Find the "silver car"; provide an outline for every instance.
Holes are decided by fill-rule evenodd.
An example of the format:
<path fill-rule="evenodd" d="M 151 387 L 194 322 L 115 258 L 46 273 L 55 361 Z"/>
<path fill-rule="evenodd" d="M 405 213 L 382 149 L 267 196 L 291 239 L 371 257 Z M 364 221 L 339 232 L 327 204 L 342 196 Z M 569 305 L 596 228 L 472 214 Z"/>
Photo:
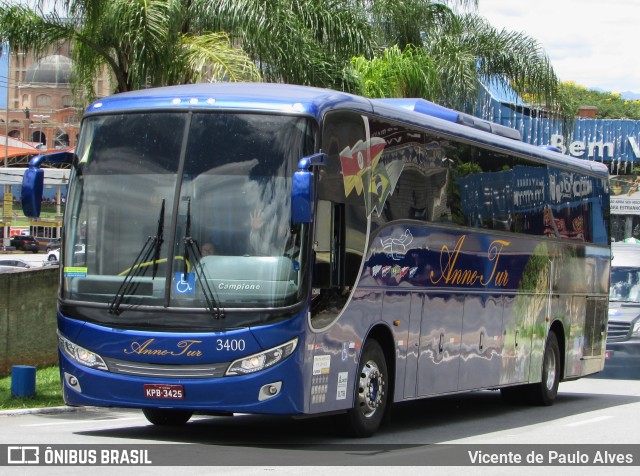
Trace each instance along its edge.
<path fill-rule="evenodd" d="M 30 264 L 22 260 L 18 259 L 0 259 L 0 272 L 15 271 L 24 270 L 28 268 L 32 268 Z"/>

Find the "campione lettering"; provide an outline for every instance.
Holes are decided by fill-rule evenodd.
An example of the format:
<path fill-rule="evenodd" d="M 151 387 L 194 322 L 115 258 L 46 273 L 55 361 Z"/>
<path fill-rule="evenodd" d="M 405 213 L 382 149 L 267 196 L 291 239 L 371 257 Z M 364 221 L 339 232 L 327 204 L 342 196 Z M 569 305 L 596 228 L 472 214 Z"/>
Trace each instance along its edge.
<path fill-rule="evenodd" d="M 218 290 L 231 290 L 240 291 L 257 290 L 255 291 L 262 289 L 260 284 L 236 283 L 226 283 L 222 282 L 218 284 Z"/>

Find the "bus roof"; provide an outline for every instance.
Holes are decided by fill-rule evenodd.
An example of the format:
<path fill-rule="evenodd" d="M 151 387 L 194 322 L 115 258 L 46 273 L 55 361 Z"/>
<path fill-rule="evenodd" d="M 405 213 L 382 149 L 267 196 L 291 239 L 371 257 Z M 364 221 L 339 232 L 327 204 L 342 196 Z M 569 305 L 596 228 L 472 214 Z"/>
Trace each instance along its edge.
<path fill-rule="evenodd" d="M 302 114 L 312 116 L 319 122 L 327 112 L 338 109 L 381 115 L 393 120 L 431 129 L 446 135 L 480 143 L 493 148 L 533 157 L 544 162 L 560 165 L 603 177 L 608 177 L 608 168 L 601 163 L 579 159 L 544 148 L 524 143 L 520 140 L 520 133 L 515 129 L 487 121 L 420 99 L 370 99 L 332 90 L 305 86 L 271 83 L 202 83 L 146 89 L 118 94 L 95 101 L 86 109 L 86 115 L 109 112 L 121 112 L 135 110 L 203 110 L 207 109 Z"/>
<path fill-rule="evenodd" d="M 300 113 L 315 116 L 319 121 L 326 111 L 335 108 L 350 108 L 363 111 L 372 112 L 371 104 L 368 99 L 332 90 L 310 87 L 272 83 L 201 83 L 199 84 L 172 86 L 139 90 L 115 95 L 102 99 L 91 104 L 86 112 L 120 111 L 136 109 L 219 109 L 237 109 L 270 112 Z"/>

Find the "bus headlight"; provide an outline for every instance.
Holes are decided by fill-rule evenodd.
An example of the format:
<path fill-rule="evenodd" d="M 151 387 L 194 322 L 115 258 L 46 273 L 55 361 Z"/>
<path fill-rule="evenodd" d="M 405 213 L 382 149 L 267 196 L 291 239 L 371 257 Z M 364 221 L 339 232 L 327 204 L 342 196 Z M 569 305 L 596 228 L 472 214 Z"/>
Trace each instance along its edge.
<path fill-rule="evenodd" d="M 225 375 L 243 375 L 263 370 L 270 367 L 283 360 L 293 353 L 297 345 L 298 337 L 281 345 L 256 354 L 239 359 L 231 363 Z"/>
<path fill-rule="evenodd" d="M 103 359 L 97 354 L 75 344 L 58 333 L 59 347 L 63 353 L 76 363 L 91 368 L 101 370 L 109 370 Z"/>
<path fill-rule="evenodd" d="M 631 336 L 634 337 L 640 337 L 640 319 L 633 324 Z"/>

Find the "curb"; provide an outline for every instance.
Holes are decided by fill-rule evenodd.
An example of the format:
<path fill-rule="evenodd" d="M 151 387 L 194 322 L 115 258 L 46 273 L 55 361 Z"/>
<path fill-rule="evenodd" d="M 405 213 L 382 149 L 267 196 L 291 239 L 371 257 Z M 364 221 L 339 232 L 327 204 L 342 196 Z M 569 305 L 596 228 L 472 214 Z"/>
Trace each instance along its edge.
<path fill-rule="evenodd" d="M 50 414 L 67 413 L 85 411 L 87 410 L 87 407 L 57 406 L 59 407 L 48 407 L 38 408 L 24 409 L 4 410 L 0 411 L 0 417 L 7 416 L 16 416 L 28 414 Z"/>

